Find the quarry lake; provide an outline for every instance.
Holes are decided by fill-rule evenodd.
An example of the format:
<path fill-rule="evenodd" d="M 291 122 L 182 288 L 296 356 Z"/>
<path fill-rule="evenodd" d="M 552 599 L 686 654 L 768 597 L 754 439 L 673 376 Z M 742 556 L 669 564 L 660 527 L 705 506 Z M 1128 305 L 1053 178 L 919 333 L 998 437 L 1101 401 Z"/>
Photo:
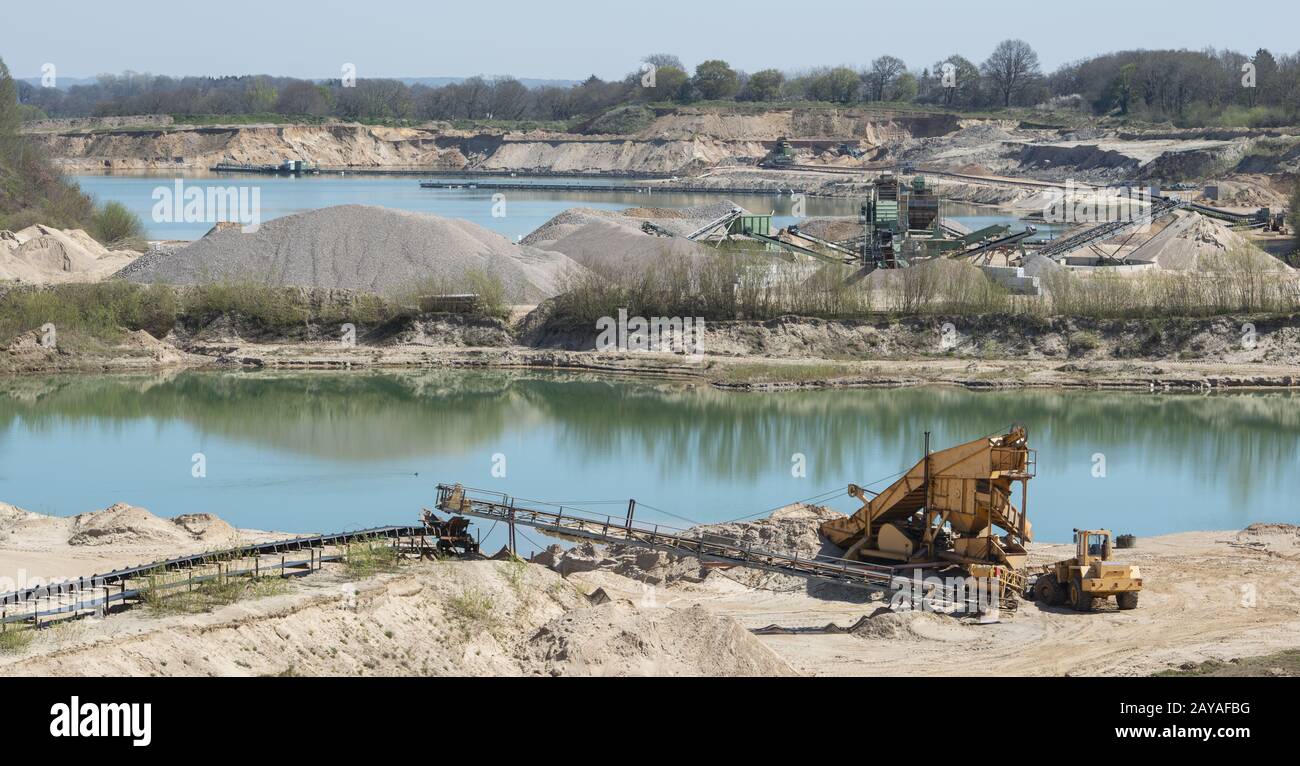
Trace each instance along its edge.
<path fill-rule="evenodd" d="M 729 199 L 755 213 L 773 213 L 775 226 L 786 226 L 801 219 L 792 215 L 793 198 L 788 194 L 641 193 L 630 187 L 644 182 L 558 177 L 441 177 L 437 176 L 340 174 L 335 173 L 293 177 L 262 175 L 199 175 L 181 178 L 185 186 L 209 187 L 245 187 L 258 189 L 261 221 L 328 206 L 350 204 L 374 205 L 469 220 L 513 240 L 532 232 L 554 216 L 574 206 L 617 211 L 629 207 L 683 208 Z M 153 220 L 154 190 L 160 187 L 172 188 L 178 176 L 172 174 L 80 175 L 71 178 L 98 203 L 120 201 L 142 219 L 147 239 L 198 240 L 213 226 L 208 222 L 157 222 Z M 590 184 L 629 184 L 629 192 L 551 190 L 506 192 L 505 215 L 493 216 L 493 190 L 472 187 L 476 180 L 485 182 Z M 1018 218 L 992 209 L 945 202 L 944 214 L 973 229 L 1004 222 L 1018 229 L 1025 226 Z M 805 217 L 858 215 L 861 199 L 810 197 L 806 200 Z M 463 184 L 455 189 L 427 189 L 420 186 L 422 180 Z M 1039 224 L 1040 235 L 1056 229 Z"/>
<path fill-rule="evenodd" d="M 1300 396 L 1282 393 L 1199 396 L 1043 391 L 979 392 L 939 387 L 739 394 L 684 384 L 521 372 L 406 371 L 379 373 L 294 373 L 185 372 L 154 375 L 23 377 L 0 380 L 0 500 L 34 511 L 67 516 L 125 501 L 166 517 L 195 512 L 215 513 L 238 526 L 290 532 L 323 532 L 416 522 L 421 508 L 433 506 L 437 482 L 455 482 L 620 517 L 635 497 L 640 520 L 677 526 L 757 516 L 779 506 L 857 483 L 878 490 L 920 457 L 926 429 L 938 449 L 1024 423 L 1038 458 L 1038 476 L 1029 485 L 1028 511 L 1039 541 L 1068 542 L 1073 526 L 1105 527 L 1142 536 L 1181 531 L 1238 529 L 1256 521 L 1298 521 L 1300 503 Z M 527 529 L 522 551 L 552 542 Z M 489 551 L 504 543 L 504 529 L 484 537 Z M 828 504 L 846 513 L 856 506 L 842 495 Z M 806 460 L 806 478 L 792 475 L 797 454 Z M 192 475 L 199 454 L 207 475 Z"/>

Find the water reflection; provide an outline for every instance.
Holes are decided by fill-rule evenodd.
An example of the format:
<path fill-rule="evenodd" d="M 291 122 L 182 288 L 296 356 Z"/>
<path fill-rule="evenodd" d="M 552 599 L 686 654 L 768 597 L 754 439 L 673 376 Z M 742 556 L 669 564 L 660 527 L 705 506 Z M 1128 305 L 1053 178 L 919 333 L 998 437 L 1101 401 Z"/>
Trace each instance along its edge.
<path fill-rule="evenodd" d="M 161 376 L 98 376 L 10 379 L 0 384 L 0 499 L 50 512 L 76 513 L 123 498 L 169 515 L 194 510 L 195 503 L 249 526 L 320 529 L 324 519 L 380 523 L 405 522 L 436 480 L 458 480 L 530 497 L 619 501 L 632 496 L 700 522 L 732 518 L 853 482 L 864 483 L 893 474 L 919 459 L 926 429 L 939 447 L 1024 423 L 1039 454 L 1039 478 L 1030 484 L 1030 509 L 1041 536 L 1061 540 L 1073 526 L 1106 524 L 1138 533 L 1237 527 L 1254 520 L 1297 520 L 1300 413 L 1295 395 L 1276 393 L 1205 397 L 1045 391 L 975 392 L 946 388 L 816 391 L 761 395 L 723 393 L 701 386 L 534 373 L 424 371 L 387 373 L 184 373 Z M 202 448 L 214 472 L 205 485 L 186 475 L 189 456 Z M 792 456 L 806 456 L 808 478 L 791 476 Z M 507 458 L 507 478 L 491 476 L 492 455 Z M 1094 477 L 1095 455 L 1105 456 L 1106 476 Z"/>

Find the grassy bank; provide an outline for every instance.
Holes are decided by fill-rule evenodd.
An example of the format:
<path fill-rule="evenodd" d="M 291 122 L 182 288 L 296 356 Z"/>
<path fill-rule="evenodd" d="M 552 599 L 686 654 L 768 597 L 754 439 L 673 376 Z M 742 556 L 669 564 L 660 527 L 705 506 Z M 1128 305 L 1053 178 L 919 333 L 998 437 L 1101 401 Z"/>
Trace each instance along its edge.
<path fill-rule="evenodd" d="M 196 330 L 223 316 L 231 319 L 243 333 L 290 338 L 314 327 L 347 324 L 378 326 L 415 315 L 419 309 L 371 295 L 235 284 L 215 284 L 187 287 L 112 282 L 58 285 L 45 287 L 11 287 L 0 293 L 0 345 L 8 345 L 18 336 L 52 323 L 57 330 L 61 347 L 81 343 L 113 343 L 121 340 L 125 331 L 143 330 L 159 339 L 175 329 Z"/>
<path fill-rule="evenodd" d="M 993 314 L 1042 317 L 1059 316 L 1105 319 L 1147 319 L 1252 314 L 1289 314 L 1300 310 L 1300 287 L 1288 273 L 1275 270 L 1262 253 L 1226 253 L 1201 272 L 1156 271 L 1130 277 L 1103 270 L 1085 275 L 1060 269 L 1042 275 L 1043 296 L 1014 295 L 988 280 L 977 267 L 956 261 L 938 260 L 890 272 L 879 271 L 857 280 L 851 268 L 828 265 L 811 274 L 801 265 L 776 262 L 767 257 L 735 252 L 696 261 L 666 259 L 653 269 L 601 273 L 572 281 L 554 301 L 554 322 L 591 327 L 599 317 L 614 316 L 621 307 L 634 316 L 698 316 L 710 320 L 748 319 L 762 321 L 790 315 L 827 319 L 852 319 L 883 314 L 968 316 Z"/>

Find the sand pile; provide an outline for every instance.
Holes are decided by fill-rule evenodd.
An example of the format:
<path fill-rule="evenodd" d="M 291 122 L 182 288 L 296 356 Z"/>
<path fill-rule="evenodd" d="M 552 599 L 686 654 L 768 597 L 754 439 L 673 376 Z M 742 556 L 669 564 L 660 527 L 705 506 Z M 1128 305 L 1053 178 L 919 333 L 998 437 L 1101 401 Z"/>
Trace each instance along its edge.
<path fill-rule="evenodd" d="M 1036 253 L 1032 253 L 1025 259 L 1024 272 L 1026 276 L 1035 276 L 1044 277 L 1062 272 L 1065 268 L 1046 256 Z"/>
<path fill-rule="evenodd" d="M 630 230 L 639 231 L 639 223 L 631 220 L 616 211 L 600 210 L 589 208 L 570 208 L 556 215 L 521 240 L 520 244 L 550 249 L 550 244 L 594 222 L 605 222 L 624 225 Z"/>
<path fill-rule="evenodd" d="M 181 620 L 141 613 L 89 623 L 85 631 L 49 632 L 19 657 L 0 657 L 0 674 L 75 675 L 245 676 L 282 674 L 344 676 L 442 675 L 507 676 L 546 675 L 793 675 L 792 669 L 732 619 L 712 616 L 703 609 L 640 609 L 624 599 L 592 607 L 581 591 L 555 573 L 539 567 L 497 561 L 413 562 L 396 574 L 356 581 L 336 568 L 289 583 L 287 593 L 252 599 Z"/>
<path fill-rule="evenodd" d="M 1294 557 L 1300 554 L 1300 526 L 1286 523 L 1253 523 L 1235 535 L 1235 543 L 1241 546 L 1260 550 L 1287 557 Z"/>
<path fill-rule="evenodd" d="M 594 607 L 572 611 L 540 628 L 528 644 L 529 658 L 544 674 L 563 676 L 795 676 L 789 665 L 730 617 L 715 617 L 698 604 L 688 609 L 639 610 L 625 601 L 610 601 Z"/>
<path fill-rule="evenodd" d="M 662 237 L 646 234 L 636 229 L 608 222 L 593 222 L 582 227 L 559 240 L 548 244 L 547 248 L 564 255 L 593 272 L 615 279 L 638 274 L 664 266 L 668 262 L 690 263 L 713 258 L 714 254 L 704 245 L 679 237 Z"/>
<path fill-rule="evenodd" d="M 798 226 L 800 231 L 823 240 L 835 242 L 863 236 L 863 225 L 857 221 L 857 217 L 816 217 L 806 219 L 800 222 Z"/>
<path fill-rule="evenodd" d="M 16 507 L 7 503 L 0 502 L 0 533 L 12 533 L 28 524 L 48 517 Z"/>
<path fill-rule="evenodd" d="M 901 640 L 964 641 L 978 638 L 978 633 L 955 617 L 927 611 L 913 610 L 893 612 L 883 610 L 857 626 L 852 632 L 855 637 L 867 640 Z"/>
<path fill-rule="evenodd" d="M 1250 244 L 1243 236 L 1220 222 L 1194 212 L 1179 214 L 1177 218 L 1128 255 L 1130 260 L 1154 262 L 1163 269 L 1191 271 L 1225 269 L 1225 258 L 1244 268 L 1285 272 L 1292 272 L 1289 267 Z"/>
<path fill-rule="evenodd" d="M 370 206 L 350 205 L 319 209 L 271 220 L 249 234 L 234 228 L 215 231 L 171 256 L 146 257 L 121 274 L 132 281 L 194 284 L 213 281 L 250 282 L 268 285 L 350 289 L 392 296 L 406 295 L 416 290 L 465 291 L 473 289 L 473 274 L 490 275 L 501 282 L 509 302 L 532 303 L 554 296 L 566 276 L 584 271 L 563 254 L 512 244 L 508 239 L 468 221 Z"/>
<path fill-rule="evenodd" d="M 211 514 L 192 514 L 170 519 L 159 518 L 145 509 L 121 503 L 103 510 L 72 516 L 54 516 L 30 512 L 0 502 L 0 591 L 6 581 L 15 587 L 26 578 L 62 578 L 108 571 L 122 567 L 199 551 L 229 548 L 248 542 L 261 542 L 288 537 L 282 533 L 235 529 Z"/>
<path fill-rule="evenodd" d="M 70 533 L 67 543 L 74 546 L 96 546 L 143 543 L 170 544 L 197 541 L 216 543 L 227 543 L 235 537 L 235 530 L 223 520 L 209 514 L 187 514 L 169 520 L 158 517 L 145 509 L 122 503 L 117 503 L 106 509 L 77 515 L 70 520 Z"/>
<path fill-rule="evenodd" d="M 533 560 L 566 576 L 576 573 L 603 570 L 646 583 L 702 582 L 710 573 L 698 559 L 630 546 L 597 546 L 590 543 L 581 543 L 567 549 L 555 545 L 540 554 Z M 821 538 L 818 529 L 823 520 L 842 518 L 842 514 L 823 506 L 796 503 L 779 509 L 762 519 L 692 527 L 691 532 L 712 536 L 710 538 L 770 551 L 811 556 L 818 555 L 839 556 L 841 551 Z M 737 568 L 727 572 L 727 577 L 752 587 L 803 587 L 805 580 L 760 571 Z"/>
<path fill-rule="evenodd" d="M 682 238 L 688 236 L 710 222 L 728 213 L 738 206 L 727 199 L 708 204 L 681 208 L 636 207 L 617 211 L 598 210 L 589 208 L 574 208 L 566 210 L 551 219 L 522 239 L 521 244 L 538 246 L 550 250 L 555 250 L 554 244 L 594 223 L 602 223 L 619 227 L 630 233 L 645 234 L 641 227 L 647 221 Z"/>
<path fill-rule="evenodd" d="M 937 258 L 922 261 L 906 269 L 878 269 L 870 273 L 861 282 L 869 289 L 902 292 L 905 285 L 910 285 L 910 292 L 922 298 L 931 293 L 937 296 L 951 294 L 972 286 L 973 280 L 986 281 L 984 274 L 978 267 L 970 263 L 944 258 Z"/>
<path fill-rule="evenodd" d="M 136 259 L 140 255 L 132 251 L 112 251 L 102 245 L 80 229 L 66 231 L 40 225 L 34 225 L 18 232 L 0 231 L 0 281 L 8 280 L 31 284 L 98 281 L 116 273 Z"/>

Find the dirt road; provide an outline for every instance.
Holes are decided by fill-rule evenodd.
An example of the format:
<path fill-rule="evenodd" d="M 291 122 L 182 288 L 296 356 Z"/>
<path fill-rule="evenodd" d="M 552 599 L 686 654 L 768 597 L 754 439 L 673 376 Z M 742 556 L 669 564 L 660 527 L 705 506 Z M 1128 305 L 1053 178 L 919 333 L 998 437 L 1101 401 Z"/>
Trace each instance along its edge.
<path fill-rule="evenodd" d="M 1026 602 L 999 624 L 982 625 L 931 614 L 886 615 L 879 626 L 856 634 L 760 636 L 761 640 L 799 672 L 816 675 L 1142 675 L 1212 659 L 1226 661 L 1300 646 L 1300 527 L 1263 524 L 1254 531 L 1182 533 L 1139 540 L 1139 547 L 1115 558 L 1140 565 L 1145 583 L 1137 611 L 1121 612 L 1108 600 L 1088 614 Z M 873 607 L 818 599 L 801 592 L 758 592 L 708 579 L 702 584 L 674 591 L 659 600 L 668 607 L 699 603 L 715 613 L 733 617 L 750 629 L 773 625 L 807 627 L 833 622 L 848 626 Z M 1031 544 L 1032 562 L 1044 563 L 1073 555 L 1071 545 Z"/>

